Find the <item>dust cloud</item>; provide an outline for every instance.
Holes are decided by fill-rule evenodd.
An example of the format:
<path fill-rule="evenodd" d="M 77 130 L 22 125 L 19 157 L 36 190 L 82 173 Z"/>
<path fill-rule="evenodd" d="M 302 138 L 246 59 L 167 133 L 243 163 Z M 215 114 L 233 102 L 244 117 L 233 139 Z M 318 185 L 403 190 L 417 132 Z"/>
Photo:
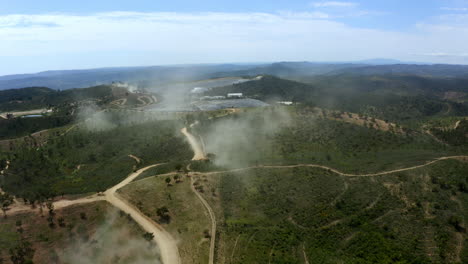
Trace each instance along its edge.
<path fill-rule="evenodd" d="M 282 107 L 271 108 L 258 109 L 215 121 L 207 126 L 205 130 L 201 133 L 205 146 L 206 153 L 212 153 L 215 155 L 214 162 L 216 165 L 228 168 L 235 168 L 249 166 L 262 161 L 265 157 L 273 152 L 275 147 L 272 143 L 272 139 L 281 129 L 285 129 L 291 122 L 291 117 L 289 112 Z"/>
<path fill-rule="evenodd" d="M 61 263 L 74 264 L 92 263 L 113 264 L 119 263 L 138 264 L 161 264 L 159 250 L 154 243 L 146 241 L 143 236 L 135 235 L 135 231 L 130 229 L 129 225 L 122 225 L 123 222 L 131 221 L 125 215 L 121 216 L 116 210 L 108 211 L 104 224 L 98 227 L 95 233 L 88 238 L 82 237 L 58 255 Z"/>
<path fill-rule="evenodd" d="M 133 93 L 137 91 L 138 90 L 138 86 L 132 84 L 121 82 L 115 82 L 111 85 L 120 88 L 126 89 L 129 92 Z"/>
<path fill-rule="evenodd" d="M 87 106 L 79 108 L 78 113 L 78 120 L 82 121 L 83 126 L 86 130 L 91 131 L 100 131 L 109 130 L 114 128 L 117 126 L 111 120 L 108 115 L 97 106 L 93 104 Z"/>

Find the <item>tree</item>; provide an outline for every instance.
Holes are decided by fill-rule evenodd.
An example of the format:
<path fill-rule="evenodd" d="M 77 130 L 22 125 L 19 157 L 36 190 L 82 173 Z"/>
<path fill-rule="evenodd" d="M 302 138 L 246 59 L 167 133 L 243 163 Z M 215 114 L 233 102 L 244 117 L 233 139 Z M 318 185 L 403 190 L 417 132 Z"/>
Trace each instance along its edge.
<path fill-rule="evenodd" d="M 25 231 L 24 230 L 22 227 L 22 222 L 23 221 L 20 220 L 16 221 L 16 224 L 17 232 L 21 234 Z"/>
<path fill-rule="evenodd" d="M 215 160 L 216 159 L 216 155 L 212 153 L 207 153 L 207 155 L 206 156 L 208 160 Z"/>
<path fill-rule="evenodd" d="M 87 218 L 86 213 L 85 212 L 81 212 L 80 215 L 80 217 L 82 220 L 86 220 Z"/>
<path fill-rule="evenodd" d="M 2 193 L 4 194 L 0 194 L 0 202 L 5 219 L 7 217 L 6 212 L 9 208 L 9 207 L 13 202 L 13 196 L 10 195 L 6 193 Z"/>
<path fill-rule="evenodd" d="M 143 238 L 149 242 L 153 240 L 154 238 L 154 234 L 149 232 L 146 232 L 143 236 Z"/>
<path fill-rule="evenodd" d="M 165 182 L 169 185 L 171 181 L 171 179 L 172 178 L 168 177 L 165 179 Z"/>
<path fill-rule="evenodd" d="M 143 203 L 140 201 L 139 200 L 136 204 L 137 208 L 141 210 L 143 206 Z"/>
<path fill-rule="evenodd" d="M 48 201 L 46 204 L 47 207 L 49 211 L 49 214 L 52 218 L 55 214 L 54 209 L 54 206 L 52 202 Z"/>
<path fill-rule="evenodd" d="M 177 173 L 174 177 L 174 181 L 175 179 L 176 183 L 180 183 L 181 181 L 180 182 L 180 177 Z"/>
<path fill-rule="evenodd" d="M 160 222 L 163 223 L 170 223 L 171 217 L 170 217 L 168 208 L 166 206 L 162 206 L 164 207 L 158 208 L 156 212 L 160 219 Z"/>
<path fill-rule="evenodd" d="M 179 163 L 175 165 L 176 172 L 177 171 L 181 171 L 181 170 L 183 166 L 183 165 Z"/>
<path fill-rule="evenodd" d="M 63 217 L 59 217 L 58 219 L 58 223 L 60 227 L 65 227 L 65 219 Z"/>
<path fill-rule="evenodd" d="M 22 240 L 18 246 L 9 250 L 10 256 L 11 261 L 15 264 L 33 264 L 33 258 L 35 251 L 32 247 L 31 243 L 28 242 L 24 240 Z"/>

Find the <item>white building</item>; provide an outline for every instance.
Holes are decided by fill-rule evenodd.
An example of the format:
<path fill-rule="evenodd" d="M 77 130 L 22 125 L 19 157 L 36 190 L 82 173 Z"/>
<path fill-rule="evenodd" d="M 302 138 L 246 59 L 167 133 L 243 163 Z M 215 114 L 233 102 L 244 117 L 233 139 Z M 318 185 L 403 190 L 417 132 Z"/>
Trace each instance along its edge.
<path fill-rule="evenodd" d="M 227 98 L 224 96 L 204 96 L 199 99 L 201 100 L 222 100 Z"/>
<path fill-rule="evenodd" d="M 209 90 L 208 88 L 200 87 L 194 87 L 191 91 L 192 94 L 200 94 L 208 91 Z"/>
<path fill-rule="evenodd" d="M 243 93 L 228 93 L 227 96 L 227 98 L 241 98 L 243 97 Z"/>

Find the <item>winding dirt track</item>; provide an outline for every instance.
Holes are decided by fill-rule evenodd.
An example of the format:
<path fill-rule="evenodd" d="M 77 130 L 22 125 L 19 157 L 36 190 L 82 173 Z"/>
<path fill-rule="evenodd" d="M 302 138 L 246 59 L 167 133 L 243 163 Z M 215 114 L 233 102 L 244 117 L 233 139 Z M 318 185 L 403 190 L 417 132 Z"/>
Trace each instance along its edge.
<path fill-rule="evenodd" d="M 194 180 L 192 176 L 191 181 L 191 188 L 198 198 L 202 203 L 207 210 L 210 216 L 211 220 L 211 234 L 210 245 L 209 260 L 209 264 L 213 264 L 214 262 L 215 245 L 216 237 L 216 225 L 217 227 L 215 215 L 212 209 L 205 199 L 201 196 L 194 186 Z"/>
<path fill-rule="evenodd" d="M 194 158 L 193 156 L 192 160 L 202 160 L 206 159 L 203 149 L 201 145 L 193 135 L 188 132 L 186 127 L 185 127 L 180 131 L 184 134 L 188 141 L 191 147 L 194 152 Z"/>
<path fill-rule="evenodd" d="M 468 160 L 468 156 L 448 156 L 446 157 L 441 157 L 423 164 L 406 168 L 391 170 L 378 173 L 366 174 L 354 174 L 344 173 L 332 168 L 326 166 L 314 164 L 283 165 L 265 165 L 222 171 L 199 173 L 205 175 L 211 175 L 223 173 L 243 171 L 252 169 L 267 168 L 286 168 L 309 167 L 319 168 L 330 171 L 342 176 L 351 177 L 368 177 L 379 176 L 421 168 L 443 160 L 456 159 Z M 211 233 L 212 235 L 210 243 L 209 264 L 213 264 L 214 259 L 216 227 L 216 220 L 212 209 L 203 197 L 195 190 L 193 176 L 191 179 L 191 186 L 192 190 L 203 204 L 207 210 L 210 216 L 212 224 Z M 198 160 L 206 158 L 200 145 L 194 136 L 189 133 L 185 127 L 180 131 L 186 136 L 191 147 L 194 152 L 194 156 L 191 160 Z M 309 262 L 305 253 L 305 248 L 303 248 L 303 252 L 306 264 Z"/>
<path fill-rule="evenodd" d="M 180 264 L 181 262 L 176 242 L 174 238 L 158 224 L 141 212 L 118 194 L 117 191 L 131 182 L 146 170 L 160 165 L 162 164 L 154 164 L 141 169 L 131 174 L 121 182 L 113 187 L 105 191 L 104 195 L 94 195 L 79 199 L 73 200 L 60 200 L 53 203 L 55 209 L 59 209 L 73 205 L 84 204 L 104 200 L 128 214 L 147 232 L 153 233 L 155 241 L 160 249 L 162 262 L 165 264 Z M 37 211 L 41 210 L 39 208 L 33 209 L 26 205 L 17 204 L 9 210 L 10 214 L 25 212 Z"/>
<path fill-rule="evenodd" d="M 176 242 L 173 237 L 158 224 L 145 215 L 118 194 L 117 190 L 130 183 L 142 173 L 151 168 L 161 165 L 162 164 L 154 164 L 141 169 L 131 174 L 121 182 L 108 190 L 102 195 L 95 195 L 75 200 L 61 200 L 54 203 L 54 208 L 58 209 L 73 205 L 82 204 L 103 200 L 107 201 L 113 205 L 131 216 L 142 228 L 148 232 L 153 233 L 155 241 L 160 249 L 163 263 L 168 264 L 177 264 L 181 263 L 179 254 Z M 222 171 L 199 173 L 205 175 L 210 175 L 222 173 L 242 171 L 253 169 L 266 168 L 279 168 L 314 167 L 330 171 L 343 176 L 352 177 L 364 177 L 379 176 L 421 168 L 443 160 L 453 159 L 468 160 L 468 156 L 448 156 L 438 158 L 420 165 L 377 173 L 367 174 L 354 174 L 344 173 L 332 168 L 326 166 L 314 164 L 282 165 L 265 165 Z M 192 178 L 192 189 L 208 211 L 212 222 L 212 236 L 210 246 L 210 250 L 209 263 L 212 264 L 214 260 L 214 256 L 216 229 L 216 220 L 212 209 L 209 205 L 194 188 Z M 189 133 L 185 127 L 181 131 L 187 138 L 194 152 L 193 160 L 206 159 L 201 147 L 194 136 Z M 10 213 L 16 213 L 24 211 L 33 211 L 29 206 L 16 204 L 10 211 Z"/>
<path fill-rule="evenodd" d="M 166 264 L 177 264 L 181 263 L 179 254 L 176 242 L 174 238 L 158 224 L 145 215 L 127 201 L 122 198 L 117 192 L 117 190 L 123 187 L 132 181 L 143 172 L 149 169 L 161 165 L 157 164 L 155 165 L 151 165 L 141 169 L 131 174 L 124 180 L 105 192 L 105 200 L 131 216 L 145 231 L 152 233 L 161 253 L 162 262 Z"/>
<path fill-rule="evenodd" d="M 326 170 L 328 170 L 342 176 L 351 177 L 369 177 L 386 175 L 394 173 L 407 171 L 416 169 L 431 165 L 435 163 L 443 160 L 454 159 L 459 159 L 468 161 L 468 156 L 449 156 L 445 157 L 441 157 L 421 165 L 387 171 L 377 173 L 367 174 L 354 174 L 344 173 L 330 167 L 314 164 L 308 164 L 286 165 L 262 165 L 243 168 L 221 171 L 199 173 L 205 175 L 210 175 L 224 173 L 243 171 L 254 169 L 265 168 L 275 168 L 279 169 L 284 168 L 310 167 L 320 168 Z"/>

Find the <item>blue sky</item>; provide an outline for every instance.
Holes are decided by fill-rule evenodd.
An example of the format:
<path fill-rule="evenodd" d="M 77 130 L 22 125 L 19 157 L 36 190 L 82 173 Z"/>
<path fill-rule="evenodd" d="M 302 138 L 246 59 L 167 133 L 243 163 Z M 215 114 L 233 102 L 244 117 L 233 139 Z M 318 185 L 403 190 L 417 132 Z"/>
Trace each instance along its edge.
<path fill-rule="evenodd" d="M 344 61 L 374 58 L 390 58 L 411 61 L 468 64 L 468 0 L 378 0 L 322 1 L 284 0 L 192 1 L 173 0 L 169 1 L 134 0 L 130 1 L 110 0 L 52 1 L 0 0 L 0 75 L 48 70 L 122 66 L 157 65 L 191 63 L 294 61 Z"/>

